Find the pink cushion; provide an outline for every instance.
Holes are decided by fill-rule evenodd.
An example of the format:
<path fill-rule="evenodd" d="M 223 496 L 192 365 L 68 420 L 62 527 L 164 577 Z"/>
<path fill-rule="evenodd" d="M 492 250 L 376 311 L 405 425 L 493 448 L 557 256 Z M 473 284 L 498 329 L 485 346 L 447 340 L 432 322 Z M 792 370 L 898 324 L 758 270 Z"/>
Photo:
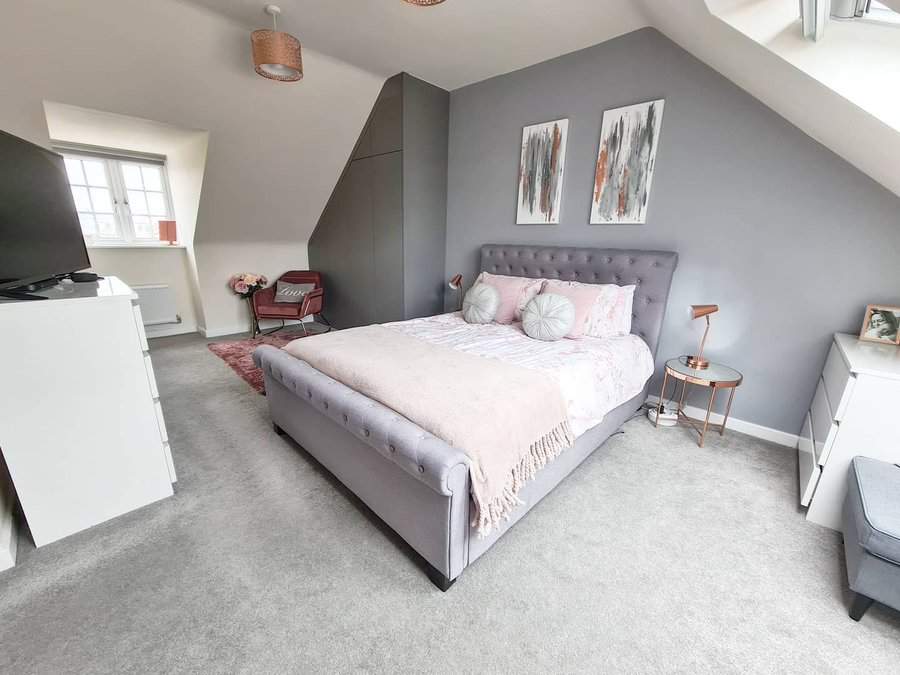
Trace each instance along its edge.
<path fill-rule="evenodd" d="M 491 274 L 483 271 L 476 281 L 494 287 L 498 292 L 500 303 L 494 321 L 501 324 L 508 324 L 514 321 L 521 321 L 523 311 L 528 302 L 540 292 L 544 280 Z"/>
<path fill-rule="evenodd" d="M 579 338 L 583 336 L 587 327 L 587 321 L 596 302 L 601 293 L 600 285 L 584 284 L 576 282 L 553 280 L 547 280 L 544 284 L 542 293 L 549 293 L 569 298 L 575 307 L 575 317 L 572 327 L 566 337 L 573 338 Z"/>

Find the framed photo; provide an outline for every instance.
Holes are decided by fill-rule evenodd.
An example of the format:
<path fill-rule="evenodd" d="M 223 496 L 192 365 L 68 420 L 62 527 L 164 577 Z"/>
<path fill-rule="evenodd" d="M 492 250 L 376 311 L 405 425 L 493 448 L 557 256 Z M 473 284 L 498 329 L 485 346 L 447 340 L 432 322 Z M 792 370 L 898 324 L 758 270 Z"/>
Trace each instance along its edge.
<path fill-rule="evenodd" d="M 860 340 L 896 345 L 900 344 L 900 307 L 869 304 L 866 309 L 865 317 L 859 337 Z"/>

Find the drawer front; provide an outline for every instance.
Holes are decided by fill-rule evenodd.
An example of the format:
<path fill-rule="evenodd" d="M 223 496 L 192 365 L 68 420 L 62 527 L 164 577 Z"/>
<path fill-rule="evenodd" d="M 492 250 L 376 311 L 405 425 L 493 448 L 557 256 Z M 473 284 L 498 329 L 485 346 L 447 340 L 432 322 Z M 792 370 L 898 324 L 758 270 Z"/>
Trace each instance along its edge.
<path fill-rule="evenodd" d="M 818 464 L 824 466 L 834 442 L 839 425 L 834 421 L 829 399 L 827 395 L 824 380 L 820 378 L 810 411 L 812 431 L 814 442 L 814 453 Z"/>
<path fill-rule="evenodd" d="M 798 442 L 798 453 L 800 500 L 801 506 L 808 507 L 812 500 L 821 473 L 821 469 L 816 460 L 814 452 L 815 443 L 813 438 L 811 416 L 807 414 Z"/>
<path fill-rule="evenodd" d="M 135 304 L 133 308 L 134 317 L 138 332 L 141 348 L 144 352 L 149 351 L 149 346 L 147 340 L 142 317 L 142 314 L 139 306 Z"/>
<path fill-rule="evenodd" d="M 168 438 L 167 431 L 161 406 L 158 400 L 154 402 L 156 415 L 160 433 L 161 438 L 163 442 L 167 442 Z"/>
<path fill-rule="evenodd" d="M 170 479 L 173 484 L 177 482 L 177 476 L 175 471 L 174 462 L 172 456 L 170 445 L 167 441 L 163 445 L 164 452 Z"/>
<path fill-rule="evenodd" d="M 827 395 L 831 406 L 832 416 L 834 420 L 839 422 L 844 417 L 856 379 L 850 371 L 841 355 L 837 344 L 833 343 L 830 350 L 822 375 Z"/>
<path fill-rule="evenodd" d="M 145 366 L 150 387 L 152 398 L 156 399 L 159 398 L 159 394 L 151 359 L 149 353 L 144 355 Z"/>

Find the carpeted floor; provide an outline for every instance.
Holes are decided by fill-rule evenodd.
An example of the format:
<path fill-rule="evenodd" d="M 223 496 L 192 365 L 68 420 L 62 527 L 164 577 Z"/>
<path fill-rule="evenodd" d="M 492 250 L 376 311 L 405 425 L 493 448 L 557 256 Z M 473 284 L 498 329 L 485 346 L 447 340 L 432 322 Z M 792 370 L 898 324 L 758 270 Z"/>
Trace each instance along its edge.
<path fill-rule="evenodd" d="M 656 430 L 639 418 L 597 452 L 442 595 L 427 580 L 396 537 L 387 532 L 294 445 L 271 432 L 265 400 L 213 355 L 199 336 L 154 340 L 152 351 L 179 476 L 177 496 L 38 550 L 22 541 L 19 566 L 0 575 L 0 669 L 3 673 L 316 672 L 841 672 L 896 673 L 900 662 L 900 614 L 875 606 L 858 625 L 845 615 L 848 598 L 839 534 L 805 522 L 796 505 L 796 458 L 792 451 L 735 434 L 713 438 L 700 450 L 686 429 Z"/>

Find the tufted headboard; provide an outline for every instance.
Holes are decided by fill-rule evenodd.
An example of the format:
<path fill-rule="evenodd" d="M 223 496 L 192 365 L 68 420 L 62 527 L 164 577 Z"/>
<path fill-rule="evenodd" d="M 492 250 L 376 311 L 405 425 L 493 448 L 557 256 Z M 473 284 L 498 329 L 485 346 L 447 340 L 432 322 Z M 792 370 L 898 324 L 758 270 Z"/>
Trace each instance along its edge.
<path fill-rule="evenodd" d="M 674 252 L 618 249 L 551 247 L 499 244 L 488 244 L 481 247 L 480 269 L 490 273 L 514 276 L 568 280 L 589 283 L 612 283 L 620 285 L 636 284 L 632 321 L 632 333 L 645 339 L 655 357 L 673 275 L 679 255 Z"/>

